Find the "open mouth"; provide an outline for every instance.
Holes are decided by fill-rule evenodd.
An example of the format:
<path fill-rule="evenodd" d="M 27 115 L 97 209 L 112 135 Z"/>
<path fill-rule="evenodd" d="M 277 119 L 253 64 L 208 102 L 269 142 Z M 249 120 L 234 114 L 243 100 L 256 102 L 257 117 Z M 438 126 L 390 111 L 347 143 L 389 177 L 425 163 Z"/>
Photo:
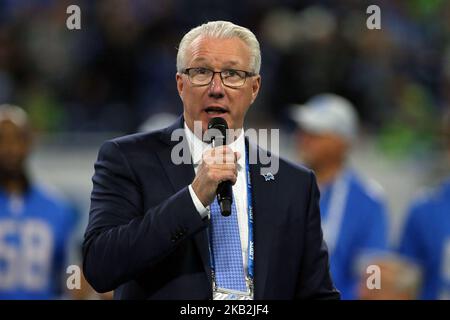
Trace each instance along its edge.
<path fill-rule="evenodd" d="M 226 113 L 227 113 L 227 109 L 226 109 L 222 107 L 216 106 L 213 106 L 205 108 L 205 112 L 210 115 L 220 115 Z"/>

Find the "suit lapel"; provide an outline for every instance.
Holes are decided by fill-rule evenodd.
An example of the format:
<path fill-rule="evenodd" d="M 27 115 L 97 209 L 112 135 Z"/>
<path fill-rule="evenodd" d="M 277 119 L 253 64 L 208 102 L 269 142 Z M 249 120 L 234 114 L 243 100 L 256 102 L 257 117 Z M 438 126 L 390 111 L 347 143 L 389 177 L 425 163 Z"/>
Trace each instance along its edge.
<path fill-rule="evenodd" d="M 173 125 L 165 129 L 161 134 L 161 138 L 169 147 L 164 148 L 157 153 L 163 167 L 175 192 L 177 192 L 191 183 L 196 175 L 192 164 L 175 164 L 171 157 L 172 148 L 180 142 L 185 144 L 182 149 L 182 152 L 189 152 L 189 159 L 191 159 L 189 148 L 184 132 L 183 133 L 180 141 L 171 141 L 172 132 L 177 129 L 183 129 L 184 121 L 182 115 Z M 194 240 L 199 250 L 199 251 L 205 271 L 212 286 L 210 263 L 209 254 L 207 230 L 203 230 L 194 235 Z M 184 156 L 182 153 L 180 156 Z"/>
<path fill-rule="evenodd" d="M 273 224 L 277 211 L 276 204 L 273 200 L 276 180 L 265 181 L 265 179 L 261 174 L 261 170 L 262 166 L 259 159 L 256 164 L 249 164 L 252 187 L 252 202 L 254 210 L 254 254 L 255 259 L 254 266 L 254 285 L 255 289 L 254 296 L 255 299 L 265 299 L 266 284 L 270 263 L 270 256 L 274 239 L 274 231 Z M 254 152 L 258 152 L 259 148 L 255 145 L 247 142 L 249 153 Z"/>

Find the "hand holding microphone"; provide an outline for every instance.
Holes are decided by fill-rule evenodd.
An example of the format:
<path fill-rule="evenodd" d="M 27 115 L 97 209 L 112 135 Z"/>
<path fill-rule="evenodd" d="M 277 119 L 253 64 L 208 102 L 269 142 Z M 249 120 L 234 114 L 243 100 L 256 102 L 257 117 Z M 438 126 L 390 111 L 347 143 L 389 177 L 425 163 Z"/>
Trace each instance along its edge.
<path fill-rule="evenodd" d="M 225 132 L 222 127 L 214 127 L 214 123 L 218 124 L 215 119 L 219 119 L 220 125 L 224 124 L 227 128 L 225 120 L 221 118 L 213 118 L 210 122 L 209 128 L 215 128 L 223 134 L 222 138 L 213 137 L 213 148 L 205 151 L 202 157 L 202 161 L 199 166 L 196 176 L 192 184 L 192 188 L 203 205 L 206 206 L 213 202 L 214 198 L 217 194 L 219 204 L 222 210 L 222 214 L 226 216 L 231 214 L 232 192 L 232 185 L 236 184 L 237 176 L 237 161 L 241 156 L 238 152 L 234 152 L 226 145 L 217 146 L 214 142 L 225 142 Z"/>

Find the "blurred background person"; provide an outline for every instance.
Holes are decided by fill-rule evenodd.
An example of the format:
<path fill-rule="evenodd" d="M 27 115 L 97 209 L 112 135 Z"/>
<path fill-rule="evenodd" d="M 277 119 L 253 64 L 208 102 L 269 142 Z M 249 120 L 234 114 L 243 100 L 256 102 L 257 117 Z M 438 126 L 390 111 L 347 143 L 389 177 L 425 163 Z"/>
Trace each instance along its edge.
<path fill-rule="evenodd" d="M 348 158 L 351 147 L 358 134 L 358 118 L 353 106 L 346 98 L 333 94 L 327 93 L 311 97 L 304 105 L 294 107 L 292 115 L 299 127 L 297 134 L 298 143 L 297 147 L 299 158 L 307 166 L 315 171 L 321 193 L 320 204 L 323 232 L 330 254 L 330 270 L 336 286 L 342 295 L 343 299 L 357 299 L 357 285 L 359 281 L 358 263 L 366 256 L 379 252 L 384 252 L 387 248 L 388 224 L 386 208 L 381 189 L 378 185 L 359 176 L 351 167 L 348 162 Z"/>
<path fill-rule="evenodd" d="M 438 188 L 424 192 L 418 197 L 412 203 L 407 216 L 399 246 L 399 253 L 411 259 L 417 263 L 422 270 L 423 283 L 420 290 L 419 298 L 424 299 L 450 299 L 450 108 L 443 118 L 443 143 L 445 152 L 445 156 L 448 162 L 447 167 L 447 175 L 445 179 Z"/>
<path fill-rule="evenodd" d="M 67 203 L 53 192 L 33 181 L 28 174 L 26 168 L 26 161 L 30 153 L 31 143 L 31 130 L 28 123 L 26 114 L 20 107 L 8 105 L 0 105 L 0 299 L 54 299 L 62 296 L 65 283 L 65 271 L 66 255 L 71 233 L 75 223 L 75 214 Z"/>

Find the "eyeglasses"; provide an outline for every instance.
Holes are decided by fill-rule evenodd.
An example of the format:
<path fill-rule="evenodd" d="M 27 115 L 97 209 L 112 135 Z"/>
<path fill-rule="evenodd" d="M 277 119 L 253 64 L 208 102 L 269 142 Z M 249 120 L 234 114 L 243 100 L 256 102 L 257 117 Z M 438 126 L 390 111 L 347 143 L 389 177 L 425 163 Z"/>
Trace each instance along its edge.
<path fill-rule="evenodd" d="M 206 68 L 198 67 L 195 68 L 187 68 L 182 71 L 183 74 L 187 74 L 190 81 L 193 85 L 200 86 L 205 86 L 210 84 L 215 74 L 219 72 L 223 85 L 228 87 L 235 88 L 240 87 L 244 85 L 247 77 L 251 77 L 257 74 L 240 70 L 229 69 L 215 72 L 215 71 Z"/>

